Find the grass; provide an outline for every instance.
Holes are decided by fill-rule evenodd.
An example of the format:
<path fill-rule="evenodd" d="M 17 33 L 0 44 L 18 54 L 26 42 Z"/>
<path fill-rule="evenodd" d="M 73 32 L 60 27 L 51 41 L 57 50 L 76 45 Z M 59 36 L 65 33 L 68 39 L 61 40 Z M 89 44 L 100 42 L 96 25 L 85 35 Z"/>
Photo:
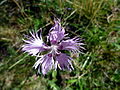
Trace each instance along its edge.
<path fill-rule="evenodd" d="M 0 28 L 0 85 L 0 89 L 3 90 L 43 90 L 83 90 L 119 90 L 120 88 L 119 83 L 120 85 L 120 1 L 118 0 L 63 0 L 42 0 L 44 1 L 36 0 L 32 1 L 28 0 L 22 0 L 18 1 L 14 0 L 6 1 L 8 0 L 2 0 L 0 3 L 0 10 L 1 8 L 0 15 L 1 19 L 0 22 L 1 23 Z M 62 25 L 66 28 L 66 32 L 70 34 L 70 37 L 79 36 L 85 40 L 82 41 L 86 44 L 85 47 L 87 49 L 83 52 L 86 54 L 82 54 L 76 59 L 74 55 L 70 55 L 75 59 L 73 63 L 75 70 L 71 72 L 56 70 L 58 71 L 51 70 L 46 76 L 40 75 L 37 76 L 35 70 L 31 68 L 35 62 L 35 57 L 30 56 L 20 50 L 23 43 L 22 39 L 24 38 L 24 34 L 28 34 L 29 30 L 35 29 L 36 31 L 40 28 L 43 28 L 43 35 L 46 36 L 48 31 L 53 24 L 53 17 L 61 18 Z"/>

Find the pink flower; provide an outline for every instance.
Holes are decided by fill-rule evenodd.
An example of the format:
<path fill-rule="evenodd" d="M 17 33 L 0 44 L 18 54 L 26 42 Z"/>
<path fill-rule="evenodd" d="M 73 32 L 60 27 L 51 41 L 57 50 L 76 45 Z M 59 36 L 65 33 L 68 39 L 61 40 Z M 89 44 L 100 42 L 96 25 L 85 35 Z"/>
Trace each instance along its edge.
<path fill-rule="evenodd" d="M 67 34 L 65 34 L 65 30 L 61 25 L 59 21 L 60 20 L 55 20 L 54 23 L 55 23 L 53 27 L 51 28 L 47 37 L 48 37 L 48 41 L 49 41 L 51 45 L 49 46 L 46 44 L 45 43 L 42 38 L 41 34 L 41 32 L 39 36 L 38 33 L 32 33 L 31 31 L 31 37 L 28 37 L 26 41 L 25 39 L 24 42 L 27 44 L 23 45 L 22 51 L 23 50 L 25 52 L 29 53 L 31 55 L 36 56 L 37 61 L 36 62 L 33 67 L 38 70 L 38 73 L 47 74 L 51 69 L 55 69 L 55 71 L 58 67 L 61 70 L 67 70 L 72 71 L 74 69 L 71 62 L 73 59 L 69 56 L 67 54 L 60 52 L 63 50 L 67 50 L 71 52 L 72 53 L 82 53 L 82 51 L 81 50 L 85 48 L 81 46 L 85 44 L 81 43 L 79 38 L 77 37 L 71 39 L 69 38 L 70 39 L 65 39 Z M 49 52 L 47 54 L 41 55 L 41 52 L 44 52 L 45 51 Z"/>

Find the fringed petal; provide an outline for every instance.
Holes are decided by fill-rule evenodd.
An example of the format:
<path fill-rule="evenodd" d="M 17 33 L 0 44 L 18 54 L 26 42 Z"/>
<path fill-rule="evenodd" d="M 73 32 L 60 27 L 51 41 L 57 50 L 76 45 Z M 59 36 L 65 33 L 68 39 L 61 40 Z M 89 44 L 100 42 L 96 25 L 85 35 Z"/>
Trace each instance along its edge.
<path fill-rule="evenodd" d="M 62 53 L 56 56 L 56 61 L 58 61 L 58 67 L 62 70 L 67 70 L 72 71 L 74 69 L 72 65 L 71 60 L 73 60 L 73 59 L 65 54 Z"/>
<path fill-rule="evenodd" d="M 50 30 L 49 35 L 48 36 L 51 44 L 57 44 L 57 43 L 61 41 L 59 40 L 62 40 L 65 36 L 65 31 L 63 27 L 61 27 L 61 25 L 59 21 L 60 20 L 54 20 L 55 24 Z"/>
<path fill-rule="evenodd" d="M 29 54 L 34 55 L 38 54 L 40 52 L 47 50 L 47 48 L 44 43 L 42 38 L 41 35 L 39 37 L 37 33 L 34 33 L 30 32 L 31 36 L 32 37 L 27 38 L 27 40 L 23 40 L 26 44 L 22 46 L 23 48 L 21 49 L 25 52 L 28 52 Z"/>
<path fill-rule="evenodd" d="M 47 54 L 43 56 L 38 59 L 36 63 L 35 63 L 33 67 L 38 70 L 38 73 L 42 72 L 43 75 L 47 74 L 53 67 L 54 63 L 53 57 L 49 54 Z"/>
<path fill-rule="evenodd" d="M 82 50 L 85 49 L 82 45 L 84 45 L 84 43 L 81 43 L 79 39 L 80 38 L 72 38 L 74 39 L 69 39 L 61 41 L 59 45 L 59 50 L 66 50 L 70 51 L 74 53 L 82 53 Z"/>

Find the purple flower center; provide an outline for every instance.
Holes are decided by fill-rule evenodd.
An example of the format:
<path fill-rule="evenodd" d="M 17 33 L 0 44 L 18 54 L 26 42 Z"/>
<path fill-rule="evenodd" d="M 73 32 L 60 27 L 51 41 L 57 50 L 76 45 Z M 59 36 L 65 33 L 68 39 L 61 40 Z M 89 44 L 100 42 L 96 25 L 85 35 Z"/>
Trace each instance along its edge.
<path fill-rule="evenodd" d="M 52 54 L 48 54 L 49 57 L 52 57 Z"/>
<path fill-rule="evenodd" d="M 55 40 L 51 40 L 52 44 L 56 44 L 58 42 Z"/>
<path fill-rule="evenodd" d="M 59 49 L 62 50 L 63 49 L 63 45 L 60 45 Z"/>

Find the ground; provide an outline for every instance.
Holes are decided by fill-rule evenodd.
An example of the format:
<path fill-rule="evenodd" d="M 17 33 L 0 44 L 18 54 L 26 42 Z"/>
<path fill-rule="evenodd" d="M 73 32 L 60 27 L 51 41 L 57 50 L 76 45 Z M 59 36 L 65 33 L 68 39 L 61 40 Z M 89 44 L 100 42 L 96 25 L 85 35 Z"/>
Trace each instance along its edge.
<path fill-rule="evenodd" d="M 118 0 L 63 0 L 22 0 L 2 0 L 0 3 L 0 43 L 0 89 L 3 90 L 61 90 L 116 90 L 120 89 L 120 32 L 120 1 Z M 49 30 L 53 24 L 53 18 L 59 18 L 62 25 L 71 38 L 77 35 L 81 38 L 83 43 L 85 43 L 85 47 L 84 54 L 79 54 L 79 58 L 72 54 L 70 56 L 74 58 L 73 65 L 75 69 L 71 72 L 58 70 L 56 71 L 52 70 L 45 76 L 41 74 L 39 76 L 36 72 L 32 67 L 35 62 L 35 57 L 29 55 L 21 51 L 21 47 L 24 43 L 22 40 L 26 34 L 29 34 L 29 31 L 33 30 L 38 31 L 41 27 L 43 30 L 44 41 Z"/>

